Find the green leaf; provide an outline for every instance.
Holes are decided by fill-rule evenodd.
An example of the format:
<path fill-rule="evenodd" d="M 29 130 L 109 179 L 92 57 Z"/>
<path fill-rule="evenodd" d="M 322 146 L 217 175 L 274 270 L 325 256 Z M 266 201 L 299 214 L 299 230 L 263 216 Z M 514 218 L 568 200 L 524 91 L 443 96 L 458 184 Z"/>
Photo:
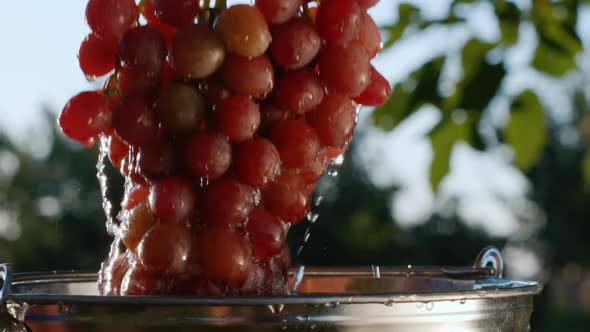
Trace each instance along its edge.
<path fill-rule="evenodd" d="M 488 63 L 485 58 L 488 52 L 492 49 L 497 46 L 497 43 L 487 43 L 477 39 L 471 39 L 466 44 L 462 52 L 463 78 L 457 85 L 455 93 L 443 101 L 441 107 L 444 111 L 451 112 L 457 108 L 461 108 L 465 110 L 478 112 L 482 111 L 496 94 L 506 74 L 506 70 L 503 63 L 495 64 Z"/>
<path fill-rule="evenodd" d="M 494 6 L 496 15 L 498 16 L 502 42 L 508 45 L 512 45 L 516 44 L 519 38 L 519 26 L 521 17 L 521 13 L 518 7 L 512 2 L 504 0 L 494 0 Z"/>
<path fill-rule="evenodd" d="M 384 27 L 388 34 L 388 37 L 384 43 L 383 48 L 388 48 L 401 38 L 407 27 L 411 25 L 413 17 L 419 12 L 419 8 L 410 4 L 405 3 L 401 3 L 398 7 L 399 18 L 397 24 L 389 26 Z"/>
<path fill-rule="evenodd" d="M 580 38 L 576 32 L 577 18 L 577 1 L 569 1 L 553 2 L 539 1 L 533 3 L 532 17 L 539 36 L 539 43 L 532 61 L 532 66 L 538 70 L 556 76 L 561 76 L 576 67 L 576 55 L 582 51 L 583 47 Z"/>
<path fill-rule="evenodd" d="M 590 187 L 590 147 L 586 150 L 582 163 L 582 175 L 584 180 L 587 187 Z"/>
<path fill-rule="evenodd" d="M 512 147 L 515 155 L 515 164 L 520 168 L 525 171 L 529 170 L 539 159 L 547 142 L 546 121 L 543 107 L 535 93 L 529 90 L 525 90 L 512 102 L 510 118 L 504 132 L 505 141 Z"/>
<path fill-rule="evenodd" d="M 487 43 L 475 38 L 468 41 L 465 45 L 462 51 L 462 61 L 464 80 L 472 80 L 476 76 L 477 72 L 482 65 L 488 52 L 492 49 L 498 45 L 495 43 Z"/>
<path fill-rule="evenodd" d="M 386 130 L 390 130 L 396 127 L 402 121 L 425 104 L 438 104 L 441 100 L 438 88 L 442 67 L 446 57 L 438 57 L 425 64 L 419 69 L 410 74 L 408 78 L 403 82 L 396 84 L 393 89 L 391 96 L 385 104 L 375 109 L 373 114 L 373 118 L 375 125 Z"/>
<path fill-rule="evenodd" d="M 536 69 L 554 76 L 562 76 L 568 72 L 576 68 L 575 54 L 561 52 L 560 50 L 550 47 L 544 43 L 540 43 L 537 48 L 531 65 Z"/>
<path fill-rule="evenodd" d="M 433 191 L 437 193 L 441 180 L 448 174 L 450 166 L 449 164 L 452 151 L 456 143 L 462 141 L 471 144 L 473 140 L 473 135 L 476 131 L 472 128 L 477 124 L 478 115 L 472 113 L 462 122 L 455 121 L 451 118 L 444 119 L 430 134 L 431 143 L 433 152 L 433 157 L 430 169 L 430 180 Z"/>

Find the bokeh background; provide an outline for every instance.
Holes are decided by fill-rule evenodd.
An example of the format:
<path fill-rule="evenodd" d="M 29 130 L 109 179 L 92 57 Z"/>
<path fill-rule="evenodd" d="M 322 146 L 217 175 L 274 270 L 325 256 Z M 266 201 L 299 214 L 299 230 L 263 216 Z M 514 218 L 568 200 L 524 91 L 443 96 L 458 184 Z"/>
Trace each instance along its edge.
<path fill-rule="evenodd" d="M 321 180 L 317 221 L 300 224 L 289 235 L 296 265 L 469 265 L 483 246 L 498 245 L 506 260 L 508 277 L 539 280 L 547 286 L 536 302 L 532 331 L 587 331 L 590 324 L 590 108 L 590 0 L 433 0 L 411 1 L 383 0 L 370 12 L 382 29 L 385 50 L 373 63 L 394 86 L 391 101 L 377 110 L 365 109 L 360 114 L 357 135 L 344 165 Z M 83 19 L 85 0 L 57 4 L 51 1 L 11 1 L 4 4 L 0 28 L 0 75 L 0 261 L 13 263 L 17 271 L 78 269 L 95 271 L 109 250 L 96 175 L 97 152 L 65 139 L 56 127 L 56 116 L 69 97 L 80 91 L 102 85 L 102 81 L 88 82 L 77 66 L 76 50 L 88 31 Z M 113 178 L 114 197 L 121 181 Z"/>

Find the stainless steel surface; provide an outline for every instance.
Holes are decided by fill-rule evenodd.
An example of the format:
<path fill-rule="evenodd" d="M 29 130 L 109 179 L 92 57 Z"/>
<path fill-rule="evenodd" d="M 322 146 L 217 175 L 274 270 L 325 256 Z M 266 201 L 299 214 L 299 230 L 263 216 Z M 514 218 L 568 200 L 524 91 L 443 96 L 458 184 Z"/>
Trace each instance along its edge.
<path fill-rule="evenodd" d="M 380 267 L 380 278 L 374 278 L 372 268 L 307 269 L 297 295 L 282 297 L 237 297 L 215 298 L 177 297 L 97 297 L 95 273 L 46 273 L 13 275 L 10 291 L 6 296 L 5 308 L 14 318 L 24 320 L 32 331 L 54 332 L 103 331 L 340 331 L 350 332 L 413 331 L 527 331 L 532 310 L 532 297 L 541 291 L 541 286 L 534 282 L 503 279 L 495 277 L 503 266 L 495 258 L 491 265 L 476 262 L 473 268 L 400 268 Z"/>

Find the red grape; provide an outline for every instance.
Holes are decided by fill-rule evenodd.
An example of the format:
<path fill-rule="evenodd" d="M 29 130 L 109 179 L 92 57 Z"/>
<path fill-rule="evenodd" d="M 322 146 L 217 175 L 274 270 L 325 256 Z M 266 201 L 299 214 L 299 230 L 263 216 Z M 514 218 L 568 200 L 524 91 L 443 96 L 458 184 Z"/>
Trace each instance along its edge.
<path fill-rule="evenodd" d="M 146 179 L 151 180 L 156 179 L 171 173 L 175 166 L 175 159 L 176 157 L 175 152 L 171 144 L 165 141 L 156 140 L 141 146 L 137 155 L 137 169 L 136 171 Z"/>
<path fill-rule="evenodd" d="M 269 185 L 263 194 L 264 203 L 267 209 L 287 223 L 297 223 L 303 220 L 310 210 L 311 200 L 311 195 L 303 178 L 294 172 L 284 172 L 275 182 Z"/>
<path fill-rule="evenodd" d="M 133 97 L 144 98 L 150 100 L 156 97 L 157 95 L 158 88 L 160 84 L 160 78 L 146 73 L 142 70 L 130 70 L 124 67 L 119 70 L 118 77 L 118 86 L 121 93 L 124 97 Z"/>
<path fill-rule="evenodd" d="M 129 146 L 119 138 L 116 134 L 112 133 L 110 136 L 108 153 L 109 151 L 109 158 L 114 168 L 120 169 L 122 164 L 123 159 L 128 155 L 129 151 Z"/>
<path fill-rule="evenodd" d="M 315 58 L 319 51 L 321 46 L 321 40 L 314 28 L 313 25 L 304 19 L 299 18 L 291 20 L 286 23 L 273 27 L 272 31 L 273 41 L 271 45 L 271 53 L 276 62 L 282 66 L 289 69 L 294 69 L 303 67 L 307 65 Z"/>
<path fill-rule="evenodd" d="M 140 264 L 134 263 L 124 276 L 121 285 L 120 292 L 122 296 L 140 296 L 155 295 L 161 292 L 164 287 L 164 283 L 162 277 L 149 271 Z"/>
<path fill-rule="evenodd" d="M 312 163 L 301 169 L 301 175 L 307 184 L 315 184 L 319 180 L 326 170 L 329 164 L 329 160 L 326 148 L 323 148 L 318 151 L 318 153 L 312 162 Z"/>
<path fill-rule="evenodd" d="M 204 78 L 210 76 L 220 68 L 225 59 L 225 45 L 219 35 L 205 24 L 197 24 L 188 26 L 178 30 L 173 42 L 171 55 L 174 68 L 177 74 L 186 78 Z"/>
<path fill-rule="evenodd" d="M 99 92 L 87 91 L 74 96 L 65 106 L 60 115 L 59 122 L 61 128 L 65 135 L 73 139 L 80 141 L 85 141 L 102 133 L 108 131 L 111 127 L 111 123 L 113 115 L 106 96 Z"/>
<path fill-rule="evenodd" d="M 157 220 L 147 203 L 141 203 L 129 211 L 123 214 L 121 223 L 122 241 L 129 250 L 135 253 L 137 252 L 137 248 L 141 240 L 150 229 L 156 225 Z"/>
<path fill-rule="evenodd" d="M 269 59 L 264 55 L 250 59 L 230 54 L 227 58 L 223 68 L 223 80 L 226 86 L 236 94 L 250 95 L 255 98 L 263 97 L 272 91 L 274 83 L 274 73 L 272 65 Z"/>
<path fill-rule="evenodd" d="M 169 49 L 173 39 L 176 33 L 176 28 L 163 22 L 159 21 L 156 16 L 154 8 L 151 0 L 147 0 L 144 5 L 141 9 L 141 13 L 145 18 L 149 25 L 154 27 L 158 29 L 163 35 L 167 45 Z"/>
<path fill-rule="evenodd" d="M 309 122 L 316 130 L 320 139 L 322 144 L 327 146 L 340 147 L 349 142 L 352 136 L 356 123 L 356 110 L 352 100 L 345 96 L 333 93 L 326 95 L 321 105 L 309 115 Z"/>
<path fill-rule="evenodd" d="M 155 226 L 144 236 L 139 245 L 138 250 L 138 257 L 143 265 L 148 269 L 155 272 L 172 273 L 182 273 L 186 271 L 192 242 L 191 232 L 184 226 L 177 223 L 160 223 Z"/>
<path fill-rule="evenodd" d="M 211 227 L 198 234 L 199 251 L 203 253 L 202 261 L 205 273 L 211 277 L 233 285 L 238 285 L 243 282 L 249 269 L 251 263 L 252 257 L 250 246 L 246 238 L 244 233 L 232 230 L 226 227 L 221 227 Z"/>
<path fill-rule="evenodd" d="M 161 21 L 172 26 L 181 27 L 192 24 L 199 10 L 199 0 L 152 0 L 156 16 Z"/>
<path fill-rule="evenodd" d="M 107 74 L 115 68 L 115 63 L 118 46 L 118 38 L 111 36 L 101 37 L 93 33 L 91 33 L 85 38 L 80 47 L 78 55 L 80 67 L 86 76 L 91 77 L 101 76 Z"/>
<path fill-rule="evenodd" d="M 325 83 L 329 90 L 336 91 L 353 97 L 359 95 L 370 84 L 370 60 L 368 55 L 362 44 L 356 40 L 344 46 L 340 45 L 332 45 L 327 47 L 320 56 L 319 67 L 321 80 Z"/>
<path fill-rule="evenodd" d="M 318 106 L 322 101 L 324 97 L 324 87 L 315 73 L 307 69 L 292 71 L 285 74 L 279 82 L 277 88 L 277 99 L 279 106 L 296 114 L 302 114 L 310 111 Z"/>
<path fill-rule="evenodd" d="M 356 0 L 359 5 L 361 9 L 366 10 L 379 2 L 379 0 Z"/>
<path fill-rule="evenodd" d="M 322 0 L 317 13 L 317 25 L 320 35 L 327 41 L 333 43 L 346 44 L 357 36 L 360 30 L 362 22 L 362 12 L 359 6 L 355 0 Z"/>
<path fill-rule="evenodd" d="M 254 205 L 254 200 L 252 188 L 248 187 L 229 177 L 224 177 L 212 183 L 205 189 L 202 199 L 202 215 L 206 224 L 231 225 L 241 224 L 245 222 Z"/>
<path fill-rule="evenodd" d="M 235 151 L 235 155 L 236 173 L 241 181 L 249 185 L 256 187 L 263 187 L 268 183 L 274 181 L 276 177 L 280 174 L 281 162 L 278 150 L 270 141 L 260 138 L 256 138 L 245 142 L 239 145 Z"/>
<path fill-rule="evenodd" d="M 283 23 L 287 21 L 298 13 L 299 9 L 302 4 L 303 0 L 256 0 L 255 5 L 260 11 L 264 16 L 267 22 L 271 24 L 279 24 Z"/>
<path fill-rule="evenodd" d="M 273 128 L 278 123 L 288 118 L 290 113 L 282 109 L 277 106 L 273 102 L 269 102 L 262 104 L 261 109 L 261 123 L 260 128 L 262 132 L 266 133 Z"/>
<path fill-rule="evenodd" d="M 382 45 L 381 34 L 379 28 L 371 17 L 365 11 L 363 14 L 363 22 L 361 26 L 361 29 L 357 38 L 362 44 L 367 52 L 370 58 L 374 58 L 378 54 L 381 49 Z"/>
<path fill-rule="evenodd" d="M 186 179 L 179 177 L 168 177 L 155 182 L 152 186 L 150 192 L 150 205 L 157 216 L 164 222 L 176 222 L 180 223 L 185 222 L 193 215 L 196 201 L 196 193 L 191 182 Z"/>
<path fill-rule="evenodd" d="M 227 98 L 215 107 L 214 117 L 218 131 L 227 137 L 232 142 L 240 142 L 253 137 L 260 124 L 260 115 L 259 106 L 248 97 L 244 96 L 233 96 Z"/>
<path fill-rule="evenodd" d="M 261 12 L 257 8 L 244 4 L 239 5 L 235 5 L 222 12 L 215 24 L 215 29 L 219 32 L 225 43 L 229 52 L 245 57 L 257 57 L 263 55 L 267 49 L 271 41 L 271 35 L 267 24 Z"/>
<path fill-rule="evenodd" d="M 228 89 L 222 85 L 221 79 L 217 75 L 206 80 L 198 81 L 198 89 L 200 93 L 205 97 L 206 103 L 210 106 L 216 105 L 220 103 L 231 95 Z"/>
<path fill-rule="evenodd" d="M 103 295 L 115 296 L 120 295 L 120 288 L 124 277 L 127 272 L 132 264 L 132 256 L 129 251 L 124 254 L 121 254 L 115 257 L 111 258 L 106 266 L 103 265 L 103 269 L 108 273 L 110 269 L 110 276 L 107 276 L 107 283 L 106 287 L 102 291 Z"/>
<path fill-rule="evenodd" d="M 367 106 L 379 106 L 385 103 L 389 97 L 391 93 L 391 87 L 388 81 L 373 67 L 371 69 L 371 81 L 368 87 L 358 96 L 354 98 L 354 101 L 360 104 Z"/>
<path fill-rule="evenodd" d="M 279 253 L 286 238 L 286 234 L 287 230 L 284 223 L 265 209 L 260 207 L 252 211 L 249 217 L 247 228 L 250 240 L 252 244 L 253 254 L 258 257 L 265 258 L 269 258 Z"/>
<path fill-rule="evenodd" d="M 179 83 L 171 83 L 162 90 L 158 99 L 156 110 L 156 114 L 160 120 L 163 128 L 167 131 L 174 134 L 179 133 L 184 133 L 192 131 L 199 128 L 205 115 L 206 109 L 204 98 L 192 87 L 188 85 Z"/>
<path fill-rule="evenodd" d="M 166 46 L 164 38 L 158 29 L 150 26 L 139 26 L 129 30 L 124 34 L 119 46 L 119 57 L 123 65 L 130 70 L 136 70 L 144 72 L 149 77 L 158 77 L 164 65 L 166 54 Z"/>
<path fill-rule="evenodd" d="M 230 168 L 232 149 L 228 141 L 219 134 L 207 133 L 197 133 L 186 139 L 184 151 L 184 157 L 185 165 L 191 174 L 199 178 L 206 178 L 210 180 L 214 180 L 222 176 Z"/>
<path fill-rule="evenodd" d="M 134 208 L 138 205 L 143 203 L 147 203 L 149 197 L 150 189 L 148 186 L 140 184 L 135 184 L 129 191 L 125 193 L 125 195 L 121 205 L 123 211 L 130 210 Z"/>
<path fill-rule="evenodd" d="M 138 9 L 134 0 L 89 0 L 86 9 L 86 20 L 92 31 L 102 36 L 112 36 L 119 37 L 129 28 L 133 25 L 136 19 Z"/>
<path fill-rule="evenodd" d="M 138 146 L 146 143 L 156 137 L 157 133 L 157 126 L 151 107 L 144 101 L 140 99 L 126 99 L 115 111 L 113 115 L 113 127 L 118 136 L 128 144 Z"/>
<path fill-rule="evenodd" d="M 271 135 L 271 139 L 279 151 L 281 159 L 284 165 L 289 168 L 302 168 L 312 163 L 320 148 L 320 144 L 318 136 L 314 129 L 308 125 L 306 121 L 302 119 L 287 119 L 276 125 L 273 130 Z"/>

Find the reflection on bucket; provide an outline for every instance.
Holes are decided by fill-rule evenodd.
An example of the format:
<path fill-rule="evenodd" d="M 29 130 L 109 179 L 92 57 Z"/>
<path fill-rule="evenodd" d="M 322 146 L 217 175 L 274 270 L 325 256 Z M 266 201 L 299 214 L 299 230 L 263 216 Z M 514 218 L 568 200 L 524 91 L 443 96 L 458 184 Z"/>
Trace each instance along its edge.
<path fill-rule="evenodd" d="M 537 282 L 501 279 L 502 261 L 496 249 L 488 247 L 478 258 L 474 266 L 453 268 L 421 267 L 312 268 L 302 267 L 291 272 L 291 279 L 296 294 L 284 297 L 235 297 L 213 298 L 177 297 L 103 297 L 96 295 L 96 273 L 11 274 L 9 265 L 0 266 L 0 275 L 5 282 L 1 290 L 4 314 L 0 331 L 67 332 L 95 331 L 99 332 L 212 331 L 331 331 L 355 332 L 458 331 L 528 331 L 532 308 L 532 298 L 542 290 Z"/>

